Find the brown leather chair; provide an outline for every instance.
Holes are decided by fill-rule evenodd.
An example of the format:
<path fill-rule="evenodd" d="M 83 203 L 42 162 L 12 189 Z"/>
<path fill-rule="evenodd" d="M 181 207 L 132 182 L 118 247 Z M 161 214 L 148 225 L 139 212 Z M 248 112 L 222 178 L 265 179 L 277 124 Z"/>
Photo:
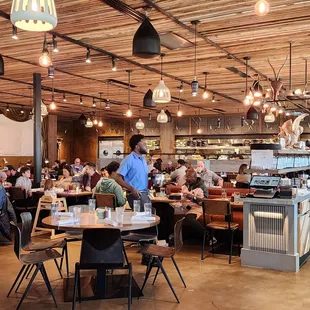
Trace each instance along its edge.
<path fill-rule="evenodd" d="M 231 237 L 230 244 L 229 264 L 231 264 L 231 260 L 234 234 L 239 228 L 239 224 L 234 222 L 233 221 L 230 203 L 226 200 L 219 200 L 205 199 L 202 204 L 203 210 L 203 217 L 204 225 L 206 229 L 203 240 L 202 249 L 202 254 L 201 259 L 204 260 L 204 253 L 205 239 L 207 230 L 211 230 L 212 236 L 211 235 L 212 245 L 212 253 L 214 253 L 214 248 L 213 239 L 215 230 L 225 230 L 229 232 Z M 240 255 L 240 245 L 238 241 L 239 257 Z M 224 216 L 224 221 L 220 219 Z"/>
<path fill-rule="evenodd" d="M 166 190 L 167 195 L 170 195 L 172 193 L 178 193 L 182 191 L 182 187 L 181 186 L 173 185 L 167 185 Z"/>
<path fill-rule="evenodd" d="M 101 208 L 102 207 L 106 207 L 113 208 L 113 210 L 116 206 L 116 198 L 114 194 L 103 194 L 97 193 L 96 195 L 95 193 L 96 203 L 97 207 Z"/>
<path fill-rule="evenodd" d="M 229 182 L 224 182 L 223 184 L 223 188 L 233 188 L 233 186 L 234 188 L 233 183 Z"/>

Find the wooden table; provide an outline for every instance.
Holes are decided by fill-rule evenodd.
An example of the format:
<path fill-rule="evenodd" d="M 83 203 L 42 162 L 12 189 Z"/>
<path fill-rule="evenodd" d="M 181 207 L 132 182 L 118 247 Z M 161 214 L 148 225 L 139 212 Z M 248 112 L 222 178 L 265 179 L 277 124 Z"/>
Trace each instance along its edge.
<path fill-rule="evenodd" d="M 160 222 L 160 218 L 156 215 L 156 220 L 151 222 L 145 223 L 146 222 L 138 223 L 131 223 L 131 219 L 135 212 L 124 212 L 124 218 L 123 225 L 115 227 L 111 225 L 105 224 L 103 219 L 99 219 L 96 214 L 85 213 L 81 213 L 81 218 L 80 223 L 68 224 L 63 225 L 59 226 L 57 220 L 52 218 L 51 216 L 47 217 L 42 220 L 42 223 L 45 227 L 54 229 L 63 230 L 78 231 L 82 231 L 89 228 L 114 228 L 119 229 L 122 231 L 127 231 L 138 230 L 147 228 L 158 225 Z M 116 222 L 116 212 L 112 212 L 112 220 Z"/>
<path fill-rule="evenodd" d="M 85 276 L 81 277 L 81 291 L 82 299 L 91 300 L 117 298 L 123 298 L 127 297 L 127 291 L 128 275 L 106 275 L 106 271 L 98 268 L 96 276 Z M 136 223 L 131 223 L 131 219 L 135 212 L 124 212 L 124 218 L 123 225 L 115 227 L 111 225 L 104 224 L 103 219 L 98 219 L 97 214 L 81 213 L 81 223 L 69 224 L 59 226 L 56 219 L 54 219 L 50 216 L 43 219 L 42 222 L 43 226 L 60 230 L 79 231 L 90 228 L 112 228 L 119 229 L 122 231 L 136 230 L 148 228 L 159 224 L 160 219 L 157 215 L 155 221 Z M 64 278 L 64 283 L 63 287 L 64 291 L 64 301 L 72 302 L 74 278 L 70 278 Z M 132 278 L 132 297 L 140 297 L 140 289 L 134 278 Z M 112 214 L 112 220 L 115 221 L 116 215 L 115 210 Z"/>

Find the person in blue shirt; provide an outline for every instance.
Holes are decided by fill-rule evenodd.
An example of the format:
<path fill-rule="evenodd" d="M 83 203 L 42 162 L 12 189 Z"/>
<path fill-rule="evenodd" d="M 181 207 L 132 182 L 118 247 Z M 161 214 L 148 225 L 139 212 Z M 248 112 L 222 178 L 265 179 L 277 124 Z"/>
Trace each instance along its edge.
<path fill-rule="evenodd" d="M 74 161 L 74 165 L 73 163 L 71 166 L 73 173 L 75 173 L 82 172 L 83 168 L 82 164 L 81 166 L 81 162 L 80 158 L 76 158 Z"/>
<path fill-rule="evenodd" d="M 122 160 L 120 167 L 117 172 L 115 179 L 119 185 L 127 190 L 127 199 L 131 208 L 133 208 L 133 200 L 140 200 L 141 206 L 141 211 L 144 210 L 144 203 L 149 203 L 150 201 L 148 194 L 148 169 L 146 160 L 144 156 L 147 152 L 146 144 L 144 140 L 144 136 L 140 134 L 132 136 L 129 142 L 130 147 L 132 152 L 127 157 Z"/>

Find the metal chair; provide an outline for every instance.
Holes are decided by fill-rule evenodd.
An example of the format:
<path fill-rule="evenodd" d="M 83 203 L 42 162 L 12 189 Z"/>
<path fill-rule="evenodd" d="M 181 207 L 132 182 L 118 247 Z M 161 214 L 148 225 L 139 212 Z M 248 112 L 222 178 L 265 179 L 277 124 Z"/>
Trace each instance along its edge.
<path fill-rule="evenodd" d="M 185 288 L 187 287 L 176 262 L 174 256 L 181 248 L 183 244 L 182 230 L 182 226 L 184 218 L 180 219 L 182 220 L 177 221 L 174 227 L 174 247 L 166 247 L 150 244 L 144 246 L 139 252 L 143 254 L 149 255 L 153 258 L 149 260 L 149 264 L 146 271 L 146 275 L 143 284 L 141 288 L 140 295 L 141 296 L 145 285 L 148 279 L 154 264 L 156 262 L 158 267 L 154 278 L 153 283 L 154 284 L 157 278 L 160 268 L 168 284 L 178 303 L 180 302 L 173 288 L 165 270 L 162 263 L 165 258 L 171 258 L 172 261 L 180 277 Z"/>
<path fill-rule="evenodd" d="M 96 203 L 97 207 L 99 208 L 103 207 L 107 207 L 115 209 L 116 205 L 116 198 L 114 194 L 105 194 L 97 193 L 96 195 L 95 193 Z"/>
<path fill-rule="evenodd" d="M 21 276 L 24 278 L 31 266 L 37 266 L 30 280 L 16 309 L 17 310 L 19 309 L 23 301 L 27 295 L 32 285 L 32 284 L 38 273 L 40 271 L 42 275 L 44 281 L 50 294 L 51 294 L 56 307 L 57 305 L 53 290 L 50 284 L 45 267 L 44 266 L 44 262 L 57 259 L 62 255 L 54 249 L 49 249 L 44 251 L 40 251 L 34 252 L 27 254 L 21 254 L 21 243 L 22 245 L 21 237 L 21 233 L 17 225 L 12 222 L 10 222 L 12 229 L 14 233 L 14 251 L 18 259 L 22 263 L 22 267 L 15 280 L 11 288 L 8 293 L 7 298 L 10 294 Z"/>
<path fill-rule="evenodd" d="M 232 221 L 233 220 L 232 216 L 231 207 L 229 201 L 225 200 L 221 200 L 205 199 L 202 204 L 203 210 L 203 222 L 206 229 L 204 235 L 202 247 L 201 261 L 205 258 L 204 256 L 205 240 L 208 230 L 211 230 L 212 236 L 211 234 L 212 246 L 212 253 L 214 253 L 214 246 L 213 239 L 215 230 L 221 230 L 221 231 L 225 230 L 229 232 L 231 237 L 230 244 L 229 264 L 231 264 L 232 249 L 233 245 L 233 241 L 234 233 L 238 230 L 239 224 Z M 214 220 L 212 219 L 217 216 L 224 217 L 224 221 L 218 220 Z M 240 244 L 238 241 L 238 245 L 239 257 L 240 255 Z M 207 224 L 207 216 L 210 218 Z"/>
<path fill-rule="evenodd" d="M 132 272 L 132 268 L 131 264 L 124 264 L 123 247 L 120 230 L 111 228 L 112 229 L 87 229 L 83 231 L 83 236 L 80 257 L 80 262 L 75 263 L 75 276 L 73 296 L 72 309 L 74 309 L 77 295 L 81 303 L 80 278 L 80 270 L 84 269 L 99 270 L 106 276 L 106 269 L 128 269 L 129 274 L 128 285 L 128 309 L 131 309 L 131 292 Z"/>
<path fill-rule="evenodd" d="M 32 242 L 31 236 L 32 226 L 32 216 L 30 212 L 22 212 L 21 215 L 22 224 L 21 237 L 21 246 L 24 251 L 34 252 L 57 248 L 61 248 L 63 250 L 63 254 L 66 258 L 66 262 L 67 276 L 69 276 L 69 268 L 68 259 L 67 244 L 65 240 L 53 240 L 41 242 Z M 59 273 L 61 278 L 63 277 L 60 268 L 56 259 L 54 261 Z M 30 274 L 34 266 L 32 266 L 28 273 L 26 277 Z M 16 290 L 17 291 L 23 279 L 22 279 L 18 286 Z"/>

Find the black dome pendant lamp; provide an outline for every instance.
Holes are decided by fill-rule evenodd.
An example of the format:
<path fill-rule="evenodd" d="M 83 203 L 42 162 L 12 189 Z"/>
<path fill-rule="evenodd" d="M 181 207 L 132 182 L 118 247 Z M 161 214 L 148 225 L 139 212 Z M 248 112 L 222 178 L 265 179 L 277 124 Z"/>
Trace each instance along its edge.
<path fill-rule="evenodd" d="M 146 93 L 143 99 L 143 106 L 146 107 L 156 107 L 156 103 L 153 101 L 152 96 L 153 98 L 153 93 L 151 89 L 149 89 Z"/>
<path fill-rule="evenodd" d="M 252 106 L 251 106 L 248 111 L 246 117 L 246 119 L 251 120 L 258 120 L 258 113 L 256 109 Z"/>
<path fill-rule="evenodd" d="M 137 57 L 144 58 L 152 58 L 160 55 L 161 51 L 160 38 L 156 30 L 151 23 L 147 15 L 144 20 L 136 32 L 133 39 L 133 55 Z"/>

